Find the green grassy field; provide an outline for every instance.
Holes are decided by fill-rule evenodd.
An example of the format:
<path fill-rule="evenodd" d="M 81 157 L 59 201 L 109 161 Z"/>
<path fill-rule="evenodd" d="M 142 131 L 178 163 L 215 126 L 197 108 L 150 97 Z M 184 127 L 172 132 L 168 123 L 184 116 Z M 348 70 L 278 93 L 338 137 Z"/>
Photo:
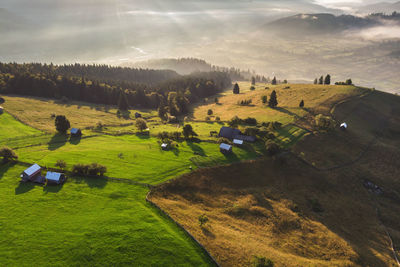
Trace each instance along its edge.
<path fill-rule="evenodd" d="M 34 185 L 30 183 L 20 185 L 18 177 L 24 166 L 0 166 L 0 193 L 1 197 L 0 206 L 0 261 L 2 266 L 189 266 L 207 266 L 212 265 L 203 252 L 177 226 L 162 215 L 144 200 L 149 188 L 130 184 L 92 179 L 71 179 L 63 186 L 43 187 Z"/>
<path fill-rule="evenodd" d="M 96 162 L 107 166 L 108 170 L 107 175 L 113 177 L 131 179 L 140 182 L 156 184 L 172 178 L 183 173 L 190 171 L 189 166 L 197 167 L 189 160 L 196 155 L 203 158 L 212 158 L 216 159 L 212 165 L 217 164 L 226 164 L 242 160 L 254 158 L 257 156 L 256 152 L 234 147 L 234 154 L 229 156 L 224 156 L 219 150 L 219 145 L 215 143 L 201 142 L 202 143 L 182 142 L 178 143 L 178 147 L 169 151 L 162 151 L 157 139 L 152 137 L 131 135 L 125 136 L 108 136 L 104 135 L 83 139 L 78 143 L 70 142 L 68 139 L 61 143 L 47 144 L 31 147 L 16 149 L 19 159 L 24 162 L 35 162 L 43 166 L 53 167 L 58 160 L 65 160 L 69 168 L 75 163 L 89 163 Z"/>
<path fill-rule="evenodd" d="M 17 137 L 33 135 L 37 135 L 40 134 L 40 131 L 32 128 L 14 119 L 11 115 L 7 113 L 4 113 L 0 115 L 0 140 L 8 139 Z"/>

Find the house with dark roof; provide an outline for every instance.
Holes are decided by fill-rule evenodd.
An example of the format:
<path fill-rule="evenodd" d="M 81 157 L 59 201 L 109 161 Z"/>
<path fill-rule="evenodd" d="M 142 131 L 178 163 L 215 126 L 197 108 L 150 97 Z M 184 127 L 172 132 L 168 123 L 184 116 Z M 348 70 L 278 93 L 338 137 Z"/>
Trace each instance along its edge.
<path fill-rule="evenodd" d="M 65 179 L 66 179 L 65 175 L 61 173 L 53 172 L 48 171 L 45 178 L 47 180 L 48 184 L 60 184 L 64 183 Z"/>
<path fill-rule="evenodd" d="M 228 127 L 223 126 L 225 127 L 221 127 L 220 131 L 219 132 L 218 137 L 222 137 L 230 139 L 235 139 L 235 135 L 236 136 L 241 134 L 241 131 L 237 129 Z"/>
<path fill-rule="evenodd" d="M 80 129 L 78 128 L 72 128 L 70 131 L 71 137 L 81 137 L 82 135 L 82 133 Z"/>

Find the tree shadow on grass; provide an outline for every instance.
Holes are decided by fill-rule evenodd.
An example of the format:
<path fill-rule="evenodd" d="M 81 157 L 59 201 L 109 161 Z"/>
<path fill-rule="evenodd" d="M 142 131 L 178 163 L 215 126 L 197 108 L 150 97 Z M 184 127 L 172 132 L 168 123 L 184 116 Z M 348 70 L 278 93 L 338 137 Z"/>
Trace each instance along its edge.
<path fill-rule="evenodd" d="M 59 184 L 61 185 L 48 185 L 43 187 L 43 191 L 47 193 L 57 193 L 63 188 L 63 184 Z"/>
<path fill-rule="evenodd" d="M 15 188 L 15 195 L 23 194 L 28 192 L 32 190 L 35 186 L 35 184 L 31 182 L 20 182 L 17 188 Z"/>
<path fill-rule="evenodd" d="M 239 161 L 239 160 L 238 156 L 234 153 L 233 152 L 231 153 L 222 153 L 229 162 L 235 162 Z"/>
<path fill-rule="evenodd" d="M 150 134 L 147 130 L 146 132 L 140 132 L 136 133 L 136 136 L 140 138 L 141 139 L 148 139 L 150 138 Z"/>
<path fill-rule="evenodd" d="M 81 183 L 85 182 L 90 188 L 104 188 L 108 182 L 108 181 L 107 177 L 73 177 L 76 182 Z"/>
<path fill-rule="evenodd" d="M 275 107 L 274 109 L 280 112 L 287 114 L 291 116 L 296 116 L 296 114 L 282 107 Z"/>
<path fill-rule="evenodd" d="M 214 238 L 216 237 L 214 233 L 213 233 L 208 229 L 205 227 L 201 227 L 202 233 L 206 236 L 212 239 L 216 239 Z"/>
<path fill-rule="evenodd" d="M 48 149 L 51 151 L 57 150 L 59 148 L 63 146 L 67 143 L 68 139 L 68 137 L 66 134 L 62 134 L 58 133 L 54 135 L 48 143 Z"/>
<path fill-rule="evenodd" d="M 191 149 L 195 155 L 206 156 L 206 154 L 204 150 L 198 145 L 192 142 L 188 141 L 186 142 L 187 144 Z"/>
<path fill-rule="evenodd" d="M 81 136 L 76 136 L 74 137 L 70 137 L 69 142 L 69 143 L 73 145 L 77 145 L 79 144 L 81 140 Z"/>
<path fill-rule="evenodd" d="M 9 168 L 13 167 L 16 163 L 14 162 L 10 162 L 3 164 L 0 160 L 0 179 L 3 178 L 4 174 L 8 171 Z"/>

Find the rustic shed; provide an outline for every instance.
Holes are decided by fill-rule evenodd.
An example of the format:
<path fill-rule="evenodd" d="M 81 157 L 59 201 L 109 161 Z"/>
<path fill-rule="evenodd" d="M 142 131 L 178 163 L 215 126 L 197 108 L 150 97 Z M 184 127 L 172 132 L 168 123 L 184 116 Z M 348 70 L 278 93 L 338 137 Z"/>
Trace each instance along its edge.
<path fill-rule="evenodd" d="M 222 143 L 220 145 L 220 151 L 225 154 L 232 153 L 232 146 L 228 144 Z"/>
<path fill-rule="evenodd" d="M 20 178 L 21 176 L 22 181 L 34 181 L 37 177 L 41 175 L 41 171 L 42 169 L 38 164 L 34 164 L 27 169 L 21 173 Z"/>
<path fill-rule="evenodd" d="M 70 131 L 71 136 L 74 137 L 78 137 L 82 136 L 82 133 L 80 129 L 78 128 L 72 128 Z"/>
<path fill-rule="evenodd" d="M 65 179 L 65 175 L 61 173 L 53 172 L 49 172 L 51 171 L 47 172 L 46 177 L 45 177 L 48 183 L 53 184 L 60 184 L 64 183 Z"/>

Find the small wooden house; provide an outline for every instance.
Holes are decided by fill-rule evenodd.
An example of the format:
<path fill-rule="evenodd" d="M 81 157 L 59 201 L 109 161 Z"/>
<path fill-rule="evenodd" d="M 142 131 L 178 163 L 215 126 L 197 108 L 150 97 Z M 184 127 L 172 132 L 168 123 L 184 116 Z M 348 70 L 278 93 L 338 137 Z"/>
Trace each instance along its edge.
<path fill-rule="evenodd" d="M 22 172 L 20 176 L 23 182 L 31 181 L 35 181 L 40 175 L 41 177 L 41 172 L 42 168 L 37 164 L 34 164 L 23 172 Z"/>
<path fill-rule="evenodd" d="M 340 129 L 345 130 L 346 130 L 348 126 L 346 122 L 345 122 L 340 125 Z"/>
<path fill-rule="evenodd" d="M 142 118 L 142 117 L 141 113 L 137 112 L 135 114 L 135 118 Z"/>
<path fill-rule="evenodd" d="M 78 128 L 72 128 L 70 131 L 71 137 L 81 137 L 82 135 L 82 133 L 80 129 Z"/>
<path fill-rule="evenodd" d="M 64 183 L 64 182 L 66 178 L 64 174 L 55 172 L 49 172 L 51 171 L 47 172 L 45 179 L 46 179 L 48 184 L 56 184 L 58 185 Z"/>
<path fill-rule="evenodd" d="M 226 154 L 232 153 L 232 146 L 228 144 L 222 143 L 220 145 L 220 149 L 221 153 Z"/>

